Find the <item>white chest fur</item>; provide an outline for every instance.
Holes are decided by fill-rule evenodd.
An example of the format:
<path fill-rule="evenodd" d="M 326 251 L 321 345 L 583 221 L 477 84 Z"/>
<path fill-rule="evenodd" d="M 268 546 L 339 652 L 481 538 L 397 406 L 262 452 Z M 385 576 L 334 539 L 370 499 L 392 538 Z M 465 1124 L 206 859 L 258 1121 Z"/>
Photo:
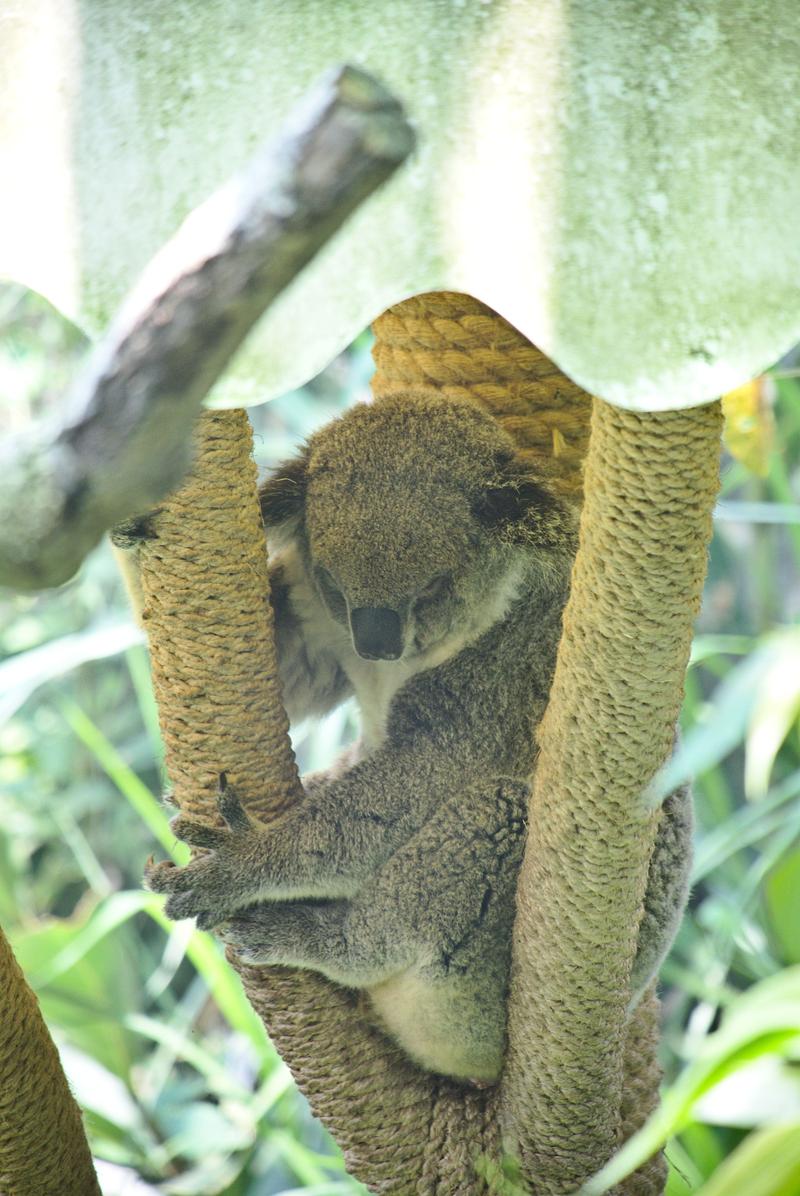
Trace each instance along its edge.
<path fill-rule="evenodd" d="M 478 610 L 468 624 L 449 636 L 425 653 L 413 658 L 394 661 L 369 661 L 358 657 L 348 642 L 347 650 L 340 658 L 341 666 L 351 680 L 360 709 L 362 724 L 362 744 L 366 755 L 379 747 L 385 737 L 391 703 L 395 695 L 412 676 L 440 665 L 457 655 L 466 645 L 476 639 L 503 617 L 517 594 L 522 577 L 522 569 L 512 569 L 500 579 L 491 599 Z"/>
<path fill-rule="evenodd" d="M 362 726 L 362 742 L 366 753 L 370 753 L 378 747 L 385 737 L 389 711 L 392 699 L 409 678 L 454 654 L 457 648 L 435 660 L 429 658 L 434 656 L 433 652 L 410 660 L 386 661 L 370 661 L 361 659 L 353 651 L 342 664 L 353 685 L 360 709 Z"/>

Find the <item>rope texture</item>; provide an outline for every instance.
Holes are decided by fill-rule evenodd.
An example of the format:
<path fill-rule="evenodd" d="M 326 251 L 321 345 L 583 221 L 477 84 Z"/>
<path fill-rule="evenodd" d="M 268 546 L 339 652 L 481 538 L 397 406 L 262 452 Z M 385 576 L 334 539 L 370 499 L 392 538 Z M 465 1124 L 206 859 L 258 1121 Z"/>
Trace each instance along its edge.
<path fill-rule="evenodd" d="M 179 805 L 194 815 L 209 813 L 222 770 L 253 812 L 266 821 L 280 814 L 300 793 L 299 777 L 288 742 L 288 723 L 279 694 L 263 533 L 255 500 L 256 468 L 249 456 L 250 426 L 244 411 L 204 414 L 199 425 L 200 456 L 189 480 L 161 508 L 154 523 L 156 538 L 144 542 L 140 552 L 143 601 L 142 621 L 148 632 L 155 689 L 162 720 L 167 770 Z"/>
<path fill-rule="evenodd" d="M 78 1106 L 69 1089 L 57 1051 L 40 1012 L 36 997 L 26 982 L 4 933 L 0 928 L 0 1118 L 0 1196 L 101 1196 Z"/>
<path fill-rule="evenodd" d="M 695 614 L 699 606 L 718 479 L 720 413 L 718 404 L 680 412 L 636 415 L 594 400 L 579 547 L 549 704 L 539 731 L 540 754 L 535 778 L 528 844 L 518 887 L 514 969 L 509 1014 L 510 1046 L 503 1089 L 504 1126 L 519 1148 L 525 1171 L 538 1194 L 570 1192 L 605 1162 L 617 1143 L 621 1121 L 627 990 L 658 814 L 648 812 L 637 799 L 671 749 Z M 631 1049 L 626 1084 L 632 1090 L 645 1081 L 649 1060 L 641 1071 Z"/>
<path fill-rule="evenodd" d="M 642 1126 L 657 1105 L 661 1071 L 657 1051 L 660 1034 L 660 1006 L 653 986 L 644 996 L 634 1012 L 626 1028 L 623 1064 L 623 1084 L 621 1101 L 619 1143 L 626 1141 Z M 659 1196 L 663 1193 L 667 1177 L 666 1161 L 662 1152 L 658 1152 L 629 1177 L 619 1185 L 620 1196 Z"/>
<path fill-rule="evenodd" d="M 376 372 L 371 385 L 376 397 L 408 386 L 433 388 L 448 396 L 468 399 L 489 410 L 515 440 L 523 457 L 535 462 L 540 472 L 547 476 L 553 489 L 565 495 L 581 495 L 582 465 L 588 443 L 590 406 L 585 392 L 558 370 L 556 366 L 502 317 L 465 293 L 433 292 L 408 299 L 388 310 L 374 322 Z"/>

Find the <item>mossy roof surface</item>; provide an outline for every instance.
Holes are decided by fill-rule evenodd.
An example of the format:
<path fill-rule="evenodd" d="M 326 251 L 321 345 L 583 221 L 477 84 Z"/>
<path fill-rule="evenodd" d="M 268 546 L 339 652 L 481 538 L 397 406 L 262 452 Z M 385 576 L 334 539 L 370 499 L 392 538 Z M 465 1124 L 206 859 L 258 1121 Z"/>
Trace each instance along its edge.
<path fill-rule="evenodd" d="M 407 295 L 431 289 L 466 290 L 503 314 L 584 387 L 622 406 L 653 409 L 702 403 L 759 371 L 800 339 L 800 7 L 791 0 L 419 0 L 139 0 L 135 5 L 109 0 L 0 0 L 6 79 L 0 89 L 0 172 L 15 182 L 0 193 L 0 272 L 34 286 L 91 331 L 100 331 L 146 262 L 190 210 L 244 163 L 259 143 L 276 132 L 294 102 L 329 66 L 348 60 L 375 73 L 405 102 L 419 133 L 419 148 L 412 162 L 364 206 L 260 323 L 235 365 L 234 396 L 256 402 L 296 386 L 318 370 L 376 314 Z"/>

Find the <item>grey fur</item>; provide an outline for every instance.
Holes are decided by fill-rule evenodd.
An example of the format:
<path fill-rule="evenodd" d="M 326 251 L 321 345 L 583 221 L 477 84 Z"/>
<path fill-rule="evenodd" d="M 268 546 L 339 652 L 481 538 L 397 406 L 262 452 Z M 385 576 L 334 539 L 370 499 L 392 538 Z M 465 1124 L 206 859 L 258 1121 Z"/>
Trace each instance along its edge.
<path fill-rule="evenodd" d="M 490 417 L 469 404 L 419 390 L 352 410 L 324 429 L 264 487 L 262 503 L 270 539 L 280 546 L 271 570 L 280 669 L 289 717 L 322 714 L 355 692 L 363 714 L 363 739 L 327 772 L 305 778 L 306 801 L 268 833 L 248 819 L 229 789 L 219 799 L 227 831 L 179 816 L 172 825 L 185 841 L 213 851 L 182 869 L 160 864 L 147 873 L 151 888 L 170 893 L 167 913 L 217 927 L 246 962 L 312 968 L 345 985 L 368 990 L 379 1022 L 420 1065 L 440 1073 L 480 1081 L 496 1080 L 502 1064 L 515 886 L 523 851 L 529 780 L 535 766 L 535 732 L 547 701 L 575 546 L 575 516 L 516 457 L 513 444 Z M 636 1000 L 657 969 L 675 933 L 686 896 L 691 826 L 689 795 L 683 790 L 668 799 L 652 865 L 631 992 Z M 380 654 L 384 635 L 387 656 L 402 641 L 401 659 L 364 660 L 353 644 Z"/>

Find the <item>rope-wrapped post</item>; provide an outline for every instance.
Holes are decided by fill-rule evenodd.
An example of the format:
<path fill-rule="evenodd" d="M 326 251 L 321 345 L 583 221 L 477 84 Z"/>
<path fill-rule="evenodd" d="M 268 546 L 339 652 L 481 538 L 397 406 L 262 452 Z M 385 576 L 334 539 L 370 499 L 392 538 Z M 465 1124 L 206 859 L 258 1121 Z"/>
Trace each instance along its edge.
<path fill-rule="evenodd" d="M 278 686 L 263 530 L 259 516 L 249 420 L 244 411 L 205 412 L 195 433 L 197 457 L 188 479 L 152 518 L 152 535 L 138 548 L 143 602 L 142 621 L 148 634 L 155 691 L 160 713 L 166 765 L 175 800 L 189 814 L 206 816 L 212 809 L 220 772 L 224 770 L 250 810 L 264 822 L 279 816 L 302 792 L 288 737 L 288 725 Z"/>
<path fill-rule="evenodd" d="M 618 1144 L 625 1142 L 642 1127 L 659 1102 L 659 1086 L 662 1076 L 658 1053 L 660 1034 L 660 1003 L 653 985 L 643 997 L 626 1026 L 622 1070 L 622 1087 Z M 662 1153 L 658 1152 L 619 1185 L 620 1196 L 662 1196 L 667 1176 L 666 1162 Z"/>
<path fill-rule="evenodd" d="M 504 1129 L 538 1195 L 572 1192 L 606 1161 L 619 1142 L 621 1120 L 636 1121 L 622 1095 L 626 1042 L 648 1041 L 648 1006 L 627 1026 L 626 1003 L 650 856 L 659 815 L 642 801 L 642 791 L 671 751 L 695 616 L 700 602 L 718 478 L 721 415 L 718 403 L 681 412 L 637 415 L 595 400 L 578 551 L 550 701 L 539 732 L 540 754 L 535 777 L 528 842 L 518 890 L 509 1027 L 510 1047 L 503 1087 Z M 630 1192 L 658 1191 L 652 1168 Z"/>
<path fill-rule="evenodd" d="M 69 1089 L 57 1051 L 43 1019 L 36 997 L 26 982 L 4 933 L 0 930 L 0 973 L 4 982 L 0 989 L 0 1193 L 4 1196 L 101 1196 L 78 1106 Z"/>
<path fill-rule="evenodd" d="M 249 423 L 243 412 L 206 413 L 197 432 L 197 461 L 183 488 L 163 505 L 152 522 L 155 535 L 139 549 L 144 608 L 169 774 L 178 804 L 212 819 L 218 771 L 224 769 L 249 808 L 265 821 L 301 795 L 285 729 L 274 656 L 264 540 L 257 503 Z M 478 1165 L 500 1155 L 496 1090 L 477 1091 L 422 1073 L 366 1021 L 357 998 L 311 972 L 240 967 L 246 991 L 312 1107 L 337 1138 L 352 1173 L 375 1191 L 420 1196 L 478 1196 L 487 1189 Z M 376 322 L 376 396 L 399 385 L 438 385 L 469 395 L 514 424 L 508 428 L 552 473 L 566 494 L 580 491 L 580 463 L 589 431 L 586 396 L 506 322 L 470 296 L 436 292 L 398 304 Z M 265 769 L 267 759 L 280 760 L 277 807 Z M 444 367 L 446 378 L 432 376 Z"/>

